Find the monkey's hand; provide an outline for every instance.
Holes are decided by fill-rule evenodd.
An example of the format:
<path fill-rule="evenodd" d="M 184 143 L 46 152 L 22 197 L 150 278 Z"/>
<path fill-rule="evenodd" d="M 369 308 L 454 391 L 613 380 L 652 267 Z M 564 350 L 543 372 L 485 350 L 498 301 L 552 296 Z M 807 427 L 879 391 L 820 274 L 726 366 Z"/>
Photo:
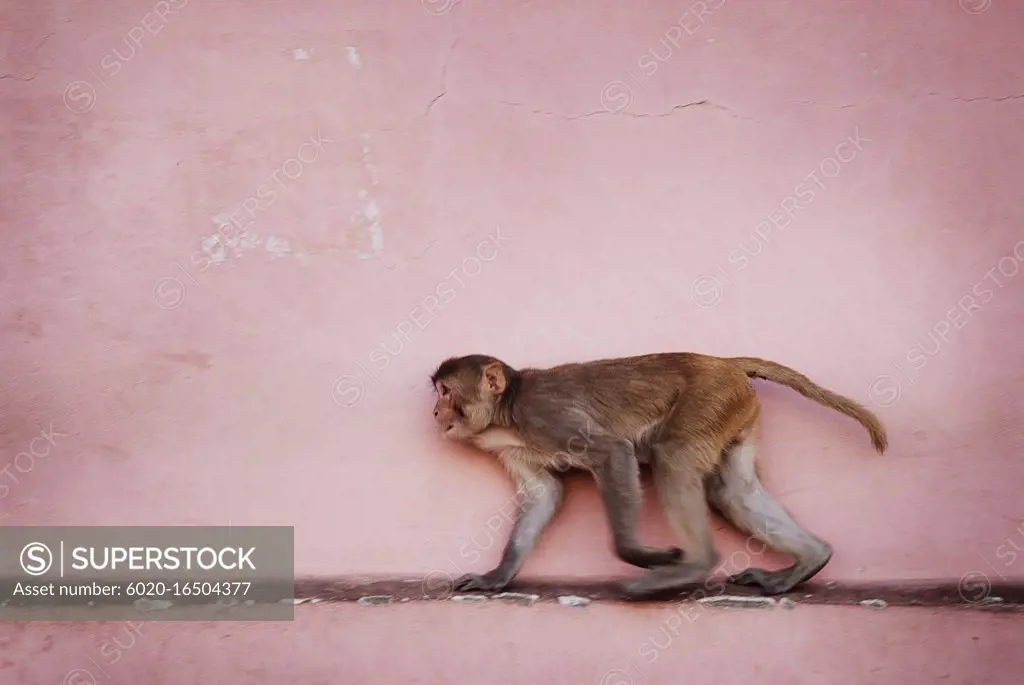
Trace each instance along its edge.
<path fill-rule="evenodd" d="M 465 574 L 456 580 L 453 587 L 454 591 L 467 591 L 471 590 L 486 591 L 497 591 L 501 590 L 509 584 L 510 580 L 500 569 L 495 569 L 482 575 L 472 574 Z"/>

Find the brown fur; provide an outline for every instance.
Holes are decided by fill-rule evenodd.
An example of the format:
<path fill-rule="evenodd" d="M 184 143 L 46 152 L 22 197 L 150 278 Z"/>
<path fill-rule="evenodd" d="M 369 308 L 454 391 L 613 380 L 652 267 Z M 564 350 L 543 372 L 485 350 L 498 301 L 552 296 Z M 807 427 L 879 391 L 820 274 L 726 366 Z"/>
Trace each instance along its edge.
<path fill-rule="evenodd" d="M 519 513 L 500 565 L 486 575 L 466 575 L 456 583 L 457 589 L 499 590 L 513 579 L 561 502 L 562 484 L 557 474 L 567 469 L 586 469 L 594 475 L 605 505 L 616 552 L 624 561 L 650 570 L 625 586 L 630 593 L 639 595 L 676 588 L 701 580 L 717 563 L 708 520 L 709 504 L 742 530 L 776 549 L 797 556 L 796 565 L 773 573 L 753 568 L 733 577 L 733 582 L 760 586 L 767 593 L 785 592 L 816 574 L 832 556 L 828 544 L 801 529 L 761 487 L 756 452 L 756 428 L 761 406 L 749 377 L 777 382 L 862 423 L 880 454 L 888 445 L 884 428 L 872 413 L 854 401 L 820 387 L 805 376 L 783 365 L 757 358 L 722 358 L 690 353 L 666 353 L 562 365 L 548 369 L 515 369 L 494 357 L 473 355 L 445 360 L 431 378 L 438 396 L 433 415 L 447 438 L 469 443 L 497 456 L 513 476 L 522 497 Z M 659 499 L 684 549 L 645 547 L 637 539 L 636 524 L 641 496 L 638 466 L 642 463 L 652 466 Z"/>

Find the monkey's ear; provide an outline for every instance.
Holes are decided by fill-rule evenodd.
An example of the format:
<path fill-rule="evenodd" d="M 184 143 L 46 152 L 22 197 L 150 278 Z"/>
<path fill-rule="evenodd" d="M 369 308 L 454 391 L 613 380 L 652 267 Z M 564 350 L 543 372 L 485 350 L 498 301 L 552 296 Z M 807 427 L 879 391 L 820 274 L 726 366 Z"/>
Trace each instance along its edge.
<path fill-rule="evenodd" d="M 503 393 L 507 385 L 507 381 L 501 364 L 492 362 L 483 368 L 482 377 L 482 384 L 484 388 L 488 393 L 496 395 Z"/>

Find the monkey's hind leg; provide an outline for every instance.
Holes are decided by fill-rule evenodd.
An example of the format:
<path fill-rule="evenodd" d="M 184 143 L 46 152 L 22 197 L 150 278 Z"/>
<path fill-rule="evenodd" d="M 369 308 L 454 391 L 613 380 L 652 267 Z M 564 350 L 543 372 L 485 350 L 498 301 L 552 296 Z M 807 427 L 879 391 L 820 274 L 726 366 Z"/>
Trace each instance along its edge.
<path fill-rule="evenodd" d="M 833 552 L 829 544 L 806 531 L 797 524 L 783 506 L 766 493 L 757 474 L 755 465 L 756 445 L 754 434 L 750 433 L 726 451 L 720 470 L 708 479 L 708 498 L 712 506 L 742 531 L 754 537 L 773 549 L 792 555 L 797 559 L 793 566 L 775 571 L 768 571 L 758 568 L 750 568 L 731 577 L 729 581 L 734 584 L 746 586 L 759 586 L 768 595 L 785 593 L 814 576 L 829 562 Z"/>
<path fill-rule="evenodd" d="M 671 527 L 685 550 L 685 559 L 676 564 L 656 567 L 623 584 L 623 588 L 627 594 L 638 597 L 682 588 L 700 582 L 714 569 L 718 560 L 712 537 L 708 507 L 702 478 L 696 466 L 699 461 L 690 449 L 658 445 L 653 448 L 652 467 L 659 501 L 664 509 Z"/>

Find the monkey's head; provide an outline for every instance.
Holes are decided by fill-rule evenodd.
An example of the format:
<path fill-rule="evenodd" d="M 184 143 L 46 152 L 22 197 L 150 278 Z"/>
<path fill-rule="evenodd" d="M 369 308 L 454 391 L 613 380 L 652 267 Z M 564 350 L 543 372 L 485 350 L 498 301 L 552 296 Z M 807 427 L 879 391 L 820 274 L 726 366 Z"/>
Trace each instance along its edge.
<path fill-rule="evenodd" d="M 465 440 L 487 429 L 494 421 L 500 404 L 516 374 L 513 369 L 499 360 L 485 355 L 471 355 L 446 359 L 430 377 L 437 396 L 433 412 L 436 424 L 446 438 L 454 440 Z"/>

